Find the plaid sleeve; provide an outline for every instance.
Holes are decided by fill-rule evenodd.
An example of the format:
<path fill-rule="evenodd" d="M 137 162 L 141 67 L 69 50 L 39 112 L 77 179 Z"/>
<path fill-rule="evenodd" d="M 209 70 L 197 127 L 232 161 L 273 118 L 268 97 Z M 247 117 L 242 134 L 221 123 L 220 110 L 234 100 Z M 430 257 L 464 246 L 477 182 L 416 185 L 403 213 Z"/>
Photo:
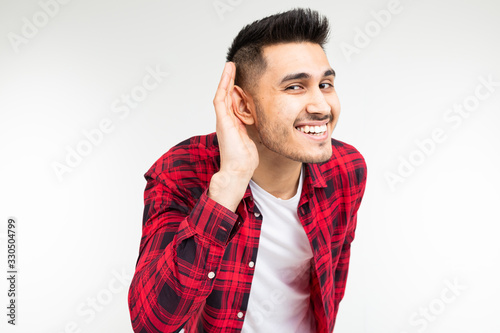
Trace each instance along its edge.
<path fill-rule="evenodd" d="M 137 333 L 156 332 L 178 332 L 190 317 L 195 315 L 212 290 L 230 233 L 237 218 L 236 214 L 207 197 L 207 190 L 202 188 L 183 190 L 179 188 L 179 184 L 172 186 L 168 185 L 157 176 L 146 174 L 147 184 L 144 196 L 145 204 L 143 228 L 139 255 L 134 276 L 129 289 L 128 300 L 133 330 Z M 197 191 L 203 193 L 191 208 L 185 194 Z"/>
<path fill-rule="evenodd" d="M 363 197 L 366 185 L 367 170 L 365 161 L 361 154 L 356 151 L 357 158 L 348 163 L 347 169 L 348 171 L 348 182 L 351 186 L 347 189 L 349 193 L 347 197 L 350 197 L 350 205 L 349 221 L 347 225 L 346 236 L 340 254 L 338 263 L 334 272 L 335 285 L 334 296 L 334 318 L 336 318 L 339 307 L 339 304 L 344 295 L 346 286 L 351 250 L 351 244 L 354 239 L 357 222 L 357 213 Z"/>

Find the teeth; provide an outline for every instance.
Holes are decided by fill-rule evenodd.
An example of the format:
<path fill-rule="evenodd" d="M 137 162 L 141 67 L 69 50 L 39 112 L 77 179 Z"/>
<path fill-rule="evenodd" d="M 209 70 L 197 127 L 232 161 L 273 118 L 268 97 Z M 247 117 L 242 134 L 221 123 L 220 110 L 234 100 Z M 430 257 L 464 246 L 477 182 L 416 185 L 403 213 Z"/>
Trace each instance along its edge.
<path fill-rule="evenodd" d="M 297 127 L 297 129 L 304 133 L 315 134 L 320 134 L 324 133 L 327 129 L 326 123 L 325 125 L 317 126 L 310 126 L 306 125 L 301 127 Z"/>

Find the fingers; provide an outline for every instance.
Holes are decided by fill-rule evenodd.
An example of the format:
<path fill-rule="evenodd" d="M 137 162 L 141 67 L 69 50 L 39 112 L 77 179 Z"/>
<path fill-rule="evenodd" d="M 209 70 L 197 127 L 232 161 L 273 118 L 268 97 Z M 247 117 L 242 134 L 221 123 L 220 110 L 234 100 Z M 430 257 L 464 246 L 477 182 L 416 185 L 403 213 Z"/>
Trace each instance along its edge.
<path fill-rule="evenodd" d="M 225 70 L 228 74 L 230 78 L 234 79 L 235 77 L 235 63 L 233 62 L 227 62 L 225 63 L 224 72 Z"/>
<path fill-rule="evenodd" d="M 225 98 L 229 91 L 230 91 L 229 86 L 231 82 L 231 79 L 234 79 L 235 74 L 234 67 L 234 63 L 228 62 L 225 65 L 216 93 L 214 100 L 214 104 L 224 102 Z"/>
<path fill-rule="evenodd" d="M 234 97 L 235 76 L 236 72 L 236 68 L 234 63 L 233 62 L 229 62 L 229 66 L 231 67 L 231 77 L 230 84 L 229 88 L 227 92 L 228 96 L 228 104 L 227 104 L 232 110 L 229 111 L 237 111 L 237 106 L 236 101 Z"/>
<path fill-rule="evenodd" d="M 227 105 L 229 113 L 230 112 L 234 111 L 236 110 L 235 105 L 236 105 L 233 97 L 234 81 L 234 80 L 232 77 L 229 84 L 229 88 L 227 91 L 226 105 Z"/>
<path fill-rule="evenodd" d="M 227 95 L 231 95 L 232 91 L 234 87 L 234 78 L 231 78 L 229 84 L 229 88 L 227 90 Z"/>

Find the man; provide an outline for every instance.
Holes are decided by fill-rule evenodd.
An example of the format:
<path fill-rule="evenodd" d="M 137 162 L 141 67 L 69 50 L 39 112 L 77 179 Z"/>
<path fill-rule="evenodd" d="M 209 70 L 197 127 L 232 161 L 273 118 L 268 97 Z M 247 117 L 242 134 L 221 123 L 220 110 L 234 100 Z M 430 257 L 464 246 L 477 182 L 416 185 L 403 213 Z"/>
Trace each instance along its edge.
<path fill-rule="evenodd" d="M 352 241 L 366 180 L 366 167 L 363 157 L 353 146 L 330 138 L 338 119 L 340 107 L 334 86 L 335 74 L 323 50 L 329 31 L 327 19 L 310 10 L 296 9 L 259 20 L 242 29 L 229 49 L 227 60 L 214 100 L 217 124 L 216 133 L 193 137 L 177 145 L 159 159 L 146 174 L 145 205 L 142 237 L 136 270 L 129 292 L 129 305 L 133 329 L 137 332 L 202 332 L 332 332 L 340 301 L 344 294 Z"/>

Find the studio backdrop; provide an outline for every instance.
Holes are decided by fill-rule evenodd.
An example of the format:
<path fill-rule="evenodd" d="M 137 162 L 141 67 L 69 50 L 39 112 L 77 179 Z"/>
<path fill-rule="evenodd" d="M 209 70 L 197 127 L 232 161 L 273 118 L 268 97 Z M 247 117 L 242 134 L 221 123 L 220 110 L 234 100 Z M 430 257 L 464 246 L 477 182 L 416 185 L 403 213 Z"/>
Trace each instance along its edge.
<path fill-rule="evenodd" d="M 0 275 L 1 333 L 113 333 L 132 332 L 127 301 L 128 290 L 139 254 L 145 181 L 143 175 L 156 160 L 172 146 L 192 136 L 215 131 L 215 115 L 212 102 L 231 41 L 243 26 L 271 14 L 307 5 L 330 18 L 332 32 L 325 51 L 336 74 L 335 85 L 343 111 L 332 137 L 355 146 L 364 155 L 368 168 L 368 183 L 359 213 L 346 291 L 339 310 L 335 332 L 346 333 L 500 333 L 499 241 L 500 126 L 500 2 L 493 0 L 397 0 L 313 1 L 211 0 L 184 1 L 92 0 L 0 0 Z"/>

